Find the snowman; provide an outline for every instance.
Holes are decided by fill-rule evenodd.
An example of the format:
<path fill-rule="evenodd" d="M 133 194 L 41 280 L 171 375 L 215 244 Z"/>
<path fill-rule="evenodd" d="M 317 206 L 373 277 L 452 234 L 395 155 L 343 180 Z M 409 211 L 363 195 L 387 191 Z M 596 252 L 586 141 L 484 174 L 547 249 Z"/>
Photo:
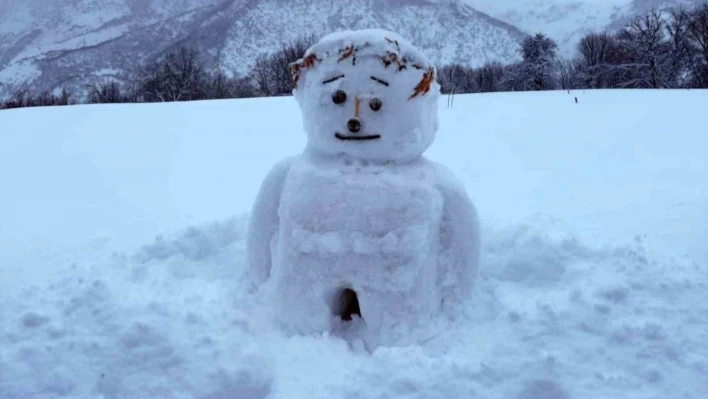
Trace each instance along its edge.
<path fill-rule="evenodd" d="M 464 188 L 446 168 L 423 157 L 423 153 L 432 144 L 438 127 L 437 110 L 440 88 L 435 79 L 436 69 L 426 56 L 395 33 L 381 30 L 345 31 L 325 36 L 292 65 L 294 96 L 301 109 L 308 141 L 301 155 L 278 162 L 265 178 L 252 211 L 247 240 L 250 273 L 266 297 L 275 321 L 288 331 L 298 334 L 327 333 L 353 322 L 367 343 L 395 345 L 451 305 L 459 304 L 471 290 L 478 271 L 479 231 L 476 211 Z"/>

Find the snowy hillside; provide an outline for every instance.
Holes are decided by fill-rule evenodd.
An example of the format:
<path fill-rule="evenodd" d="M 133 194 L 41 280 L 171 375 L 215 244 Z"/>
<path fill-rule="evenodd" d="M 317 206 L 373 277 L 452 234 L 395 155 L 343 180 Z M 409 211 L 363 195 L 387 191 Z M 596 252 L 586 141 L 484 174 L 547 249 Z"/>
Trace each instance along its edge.
<path fill-rule="evenodd" d="M 664 8 L 681 5 L 701 4 L 706 0 L 463 0 L 468 4 L 503 21 L 514 25 L 528 33 L 544 32 L 558 43 L 561 52 L 568 57 L 575 55 L 576 45 L 581 37 L 587 33 L 614 29 L 620 27 L 634 16 L 645 12 L 653 7 Z"/>
<path fill-rule="evenodd" d="M 517 58 L 518 43 L 525 36 L 515 28 L 479 12 L 458 0 L 354 0 L 334 3 L 328 0 L 186 0 L 178 1 L 156 0 L 73 0 L 47 5 L 44 0 L 0 0 L 0 90 L 29 80 L 37 87 L 45 89 L 61 84 L 75 88 L 106 76 L 121 77 L 142 63 L 178 46 L 193 45 L 203 51 L 211 64 L 219 57 L 223 68 L 229 72 L 246 73 L 258 55 L 265 51 L 277 51 L 285 43 L 310 34 L 320 35 L 341 29 L 384 28 L 398 32 L 414 41 L 440 62 L 464 61 L 477 65 L 487 60 L 509 61 Z"/>
<path fill-rule="evenodd" d="M 422 346 L 364 352 L 360 343 L 333 336 L 284 337 L 253 312 L 256 297 L 245 279 L 244 235 L 248 213 L 262 179 L 274 162 L 300 151 L 305 140 L 298 111 L 292 98 L 142 105 L 88 106 L 0 111 L 3 141 L 0 151 L 0 399 L 106 398 L 462 398 L 704 398 L 708 388 L 708 249 L 708 140 L 705 130 L 706 91 L 638 91 L 556 92 L 458 96 L 450 109 L 441 101 L 441 132 L 428 157 L 448 165 L 463 182 L 479 210 L 483 233 L 482 276 L 475 296 L 457 320 L 440 321 L 435 334 Z"/>

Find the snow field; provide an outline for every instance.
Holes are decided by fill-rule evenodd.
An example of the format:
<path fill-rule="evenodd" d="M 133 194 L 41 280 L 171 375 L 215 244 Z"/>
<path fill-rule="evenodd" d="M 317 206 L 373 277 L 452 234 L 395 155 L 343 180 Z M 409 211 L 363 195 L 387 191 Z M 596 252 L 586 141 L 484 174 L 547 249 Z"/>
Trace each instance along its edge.
<path fill-rule="evenodd" d="M 699 91 L 591 91 L 458 96 L 452 109 L 440 103 L 441 131 L 428 156 L 450 167 L 466 186 L 479 211 L 483 237 L 481 275 L 474 297 L 460 309 L 459 319 L 439 321 L 425 345 L 365 351 L 361 343 L 333 335 L 285 337 L 254 312 L 258 299 L 245 277 L 245 236 L 248 213 L 262 178 L 275 161 L 300 152 L 305 140 L 295 102 L 290 98 L 159 105 L 85 106 L 0 112 L 0 188 L 0 398 L 389 398 L 501 397 L 506 398 L 701 398 L 708 390 L 708 307 L 707 303 L 708 259 L 705 244 L 708 233 L 707 150 L 704 114 L 708 93 Z"/>

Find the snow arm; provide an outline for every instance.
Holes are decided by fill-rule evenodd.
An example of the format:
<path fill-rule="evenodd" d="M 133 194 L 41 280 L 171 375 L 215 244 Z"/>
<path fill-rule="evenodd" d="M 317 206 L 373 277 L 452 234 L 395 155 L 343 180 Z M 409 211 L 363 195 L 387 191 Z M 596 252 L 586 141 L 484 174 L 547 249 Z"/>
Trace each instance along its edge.
<path fill-rule="evenodd" d="M 252 210 L 249 223 L 247 237 L 247 250 L 249 269 L 253 281 L 259 285 L 263 283 L 269 278 L 272 264 L 271 253 L 271 243 L 278 233 L 279 225 L 279 217 L 278 213 L 282 192 L 286 177 L 292 164 L 293 158 L 288 158 L 276 164 L 267 175 L 262 184 Z"/>
<path fill-rule="evenodd" d="M 441 257 L 440 261 L 441 268 L 439 277 L 445 299 L 460 299 L 468 295 L 471 291 L 478 273 L 480 253 L 480 237 L 479 224 L 477 212 L 464 187 L 446 167 L 438 165 L 438 188 L 443 197 L 443 215 L 440 230 Z"/>

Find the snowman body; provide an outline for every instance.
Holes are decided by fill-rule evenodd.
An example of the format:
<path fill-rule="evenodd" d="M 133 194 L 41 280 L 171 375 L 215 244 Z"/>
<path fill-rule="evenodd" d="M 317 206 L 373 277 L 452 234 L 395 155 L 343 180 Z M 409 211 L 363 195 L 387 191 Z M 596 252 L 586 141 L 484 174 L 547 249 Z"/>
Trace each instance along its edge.
<path fill-rule="evenodd" d="M 376 330 L 402 323 L 410 325 L 433 313 L 439 300 L 437 285 L 437 260 L 439 249 L 439 233 L 442 216 L 442 197 L 436 186 L 435 170 L 424 162 L 385 167 L 347 164 L 338 160 L 314 160 L 306 156 L 294 162 L 286 178 L 279 208 L 280 226 L 274 253 L 276 267 L 271 277 L 282 311 L 280 319 L 294 317 L 286 323 L 301 332 L 321 331 L 330 328 L 330 318 L 341 310 L 340 296 L 344 289 L 352 289 L 356 294 L 368 327 Z M 304 296 L 301 287 L 308 287 Z"/>

